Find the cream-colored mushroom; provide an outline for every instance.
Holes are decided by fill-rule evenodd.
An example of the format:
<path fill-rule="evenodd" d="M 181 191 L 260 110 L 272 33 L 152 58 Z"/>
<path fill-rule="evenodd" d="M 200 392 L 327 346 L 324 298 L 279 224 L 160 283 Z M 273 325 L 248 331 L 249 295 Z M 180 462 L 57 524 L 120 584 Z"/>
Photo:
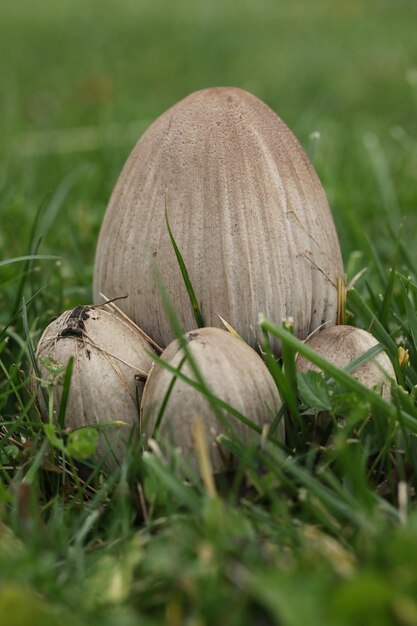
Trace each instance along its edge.
<path fill-rule="evenodd" d="M 121 461 L 124 454 L 126 441 L 134 434 L 139 435 L 139 405 L 145 380 L 152 364 L 151 346 L 136 326 L 126 319 L 109 310 L 92 306 L 79 306 L 63 313 L 47 327 L 38 343 L 36 357 L 42 379 L 48 379 L 48 370 L 40 357 L 45 356 L 59 364 L 66 365 L 71 357 L 75 357 L 65 418 L 65 426 L 73 429 L 84 426 L 114 421 L 122 421 L 120 426 L 101 429 L 97 454 L 110 467 Z M 62 379 L 53 390 L 54 410 L 57 415 L 62 395 Z M 37 386 L 39 404 L 43 418 L 48 420 L 48 411 L 38 384 Z"/>
<path fill-rule="evenodd" d="M 100 291 L 111 297 L 130 295 L 121 305 L 127 314 L 163 347 L 173 339 L 154 269 L 158 269 L 183 328 L 190 331 L 196 323 L 165 223 L 165 205 L 174 235 L 185 262 L 207 326 L 220 326 L 219 314 L 255 349 L 261 339 L 257 324 L 259 312 L 279 323 L 284 318 L 293 317 L 296 335 L 302 339 L 323 323 L 335 324 L 337 304 L 337 279 L 343 272 L 339 243 L 325 194 L 318 178 L 301 145 L 281 119 L 262 101 L 240 88 L 222 87 L 197 91 L 176 104 L 154 122 L 139 141 L 126 162 L 111 198 L 100 233 L 95 262 L 94 289 L 97 298 Z M 279 342 L 273 339 L 273 349 L 279 353 Z"/>
<path fill-rule="evenodd" d="M 378 344 L 378 340 L 365 330 L 345 325 L 340 325 L 325 329 L 313 335 L 304 342 L 309 347 L 339 368 L 344 368 Z M 365 362 L 352 372 L 352 376 L 368 387 L 377 389 L 386 399 L 390 398 L 390 387 L 391 381 L 396 379 L 395 372 L 388 355 L 384 352 L 380 352 Z M 297 370 L 303 372 L 310 370 L 318 371 L 320 369 L 299 354 L 296 362 Z"/>
<path fill-rule="evenodd" d="M 196 419 L 202 419 L 205 437 L 214 471 L 218 473 L 232 468 L 233 462 L 226 450 L 217 443 L 219 433 L 235 433 L 241 441 L 248 443 L 259 441 L 259 435 L 235 416 L 221 409 L 223 420 L 219 418 L 205 395 L 182 380 L 175 379 L 174 375 L 161 365 L 155 364 L 145 385 L 141 409 L 141 426 L 147 437 L 156 436 L 162 441 L 168 441 L 168 448 L 178 447 L 192 468 L 198 468 L 198 454 L 196 450 L 195 433 Z M 273 378 L 259 355 L 243 341 L 223 330 L 215 328 L 203 328 L 186 333 L 188 350 L 202 377 L 212 394 L 222 400 L 261 427 L 272 422 L 277 415 L 281 406 L 281 400 Z M 184 360 L 184 351 L 176 339 L 162 353 L 161 358 L 174 368 L 181 367 L 180 371 L 190 379 L 197 380 L 195 373 L 188 360 Z M 284 425 L 281 420 L 277 437 L 284 439 Z M 161 420 L 156 433 L 155 426 Z"/>

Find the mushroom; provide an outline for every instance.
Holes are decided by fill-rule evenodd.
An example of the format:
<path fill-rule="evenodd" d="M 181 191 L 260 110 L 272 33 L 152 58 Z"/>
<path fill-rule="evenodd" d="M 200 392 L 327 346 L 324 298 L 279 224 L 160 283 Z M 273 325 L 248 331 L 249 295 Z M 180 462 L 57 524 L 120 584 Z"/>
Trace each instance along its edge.
<path fill-rule="evenodd" d="M 218 444 L 218 435 L 233 433 L 244 443 L 257 442 L 259 435 L 236 416 L 221 408 L 219 416 L 205 394 L 177 377 L 160 364 L 154 364 L 144 388 L 141 409 L 141 428 L 148 438 L 157 436 L 161 442 L 168 442 L 168 448 L 179 448 L 191 467 L 195 469 L 198 464 L 195 437 L 196 420 L 202 420 L 213 471 L 217 473 L 232 469 L 234 464 L 229 454 Z M 272 377 L 259 355 L 242 340 L 223 330 L 216 328 L 203 328 L 189 332 L 185 336 L 187 349 L 201 376 L 211 393 L 248 418 L 258 427 L 270 424 L 277 415 L 281 406 L 279 393 Z M 182 374 L 196 382 L 198 378 L 179 341 L 175 339 L 160 356 L 169 366 L 178 368 Z M 284 440 L 284 424 L 281 420 L 276 437 Z"/>
<path fill-rule="evenodd" d="M 305 341 L 306 345 L 335 365 L 340 368 L 344 368 L 379 343 L 377 339 L 365 330 L 346 325 L 340 325 L 322 330 L 314 334 Z M 386 352 L 380 352 L 362 364 L 352 372 L 352 376 L 369 388 L 376 388 L 385 399 L 390 399 L 390 382 L 396 379 L 394 368 Z M 319 371 L 318 367 L 299 354 L 295 365 L 299 372 L 305 372 L 310 370 Z"/>
<path fill-rule="evenodd" d="M 195 318 L 169 236 L 165 216 L 166 206 L 170 225 L 194 288 L 206 326 L 221 326 L 220 315 L 255 349 L 262 339 L 257 323 L 259 312 L 278 322 L 290 316 L 294 319 L 295 334 L 302 339 L 322 324 L 335 324 L 337 311 L 337 279 L 343 272 L 339 243 L 324 190 L 300 143 L 280 118 L 262 101 L 240 88 L 219 87 L 195 92 L 173 106 L 153 123 L 138 142 L 125 164 L 110 200 L 100 232 L 95 261 L 94 290 L 96 298 L 102 291 L 112 297 L 122 294 L 130 295 L 121 305 L 125 313 L 164 347 L 174 338 L 163 303 L 155 267 L 158 269 L 183 328 L 190 331 L 195 325 Z M 272 347 L 277 355 L 280 351 L 279 342 L 274 338 Z"/>
<path fill-rule="evenodd" d="M 45 360 L 66 366 L 71 356 L 75 358 L 65 416 L 65 426 L 71 429 L 115 421 L 120 422 L 119 426 L 101 428 L 97 454 L 98 458 L 104 459 L 109 467 L 121 462 L 124 454 L 126 441 L 132 436 L 132 429 L 139 432 L 139 405 L 145 380 L 152 364 L 152 347 L 140 331 L 133 323 L 110 310 L 94 306 L 79 306 L 63 313 L 46 328 L 39 341 L 35 354 L 41 378 L 48 379 L 48 369 Z M 63 388 L 61 378 L 53 389 L 53 405 L 55 416 L 60 406 Z M 38 382 L 36 388 L 41 414 L 44 420 L 49 419 L 48 410 Z"/>

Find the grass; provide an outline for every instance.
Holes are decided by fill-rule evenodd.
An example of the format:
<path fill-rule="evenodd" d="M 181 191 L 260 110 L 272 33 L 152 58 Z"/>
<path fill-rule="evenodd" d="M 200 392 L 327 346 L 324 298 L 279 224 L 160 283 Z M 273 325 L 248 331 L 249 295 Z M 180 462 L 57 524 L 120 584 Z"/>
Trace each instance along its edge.
<path fill-rule="evenodd" d="M 417 625 L 417 514 L 415 485 L 417 481 L 417 263 L 414 259 L 417 197 L 416 70 L 415 3 L 407 0 L 336 3 L 324 0 L 233 2 L 97 1 L 65 0 L 59 3 L 3 0 L 0 10 L 0 133 L 0 418 L 0 615 L 7 615 L 7 626 L 57 624 L 94 626 L 244 624 L 407 626 Z M 265 335 L 277 334 L 284 343 L 285 370 L 269 356 L 268 364 L 283 393 L 289 435 L 285 448 L 265 439 L 254 450 L 225 435 L 221 444 L 239 458 L 239 470 L 215 484 L 190 473 L 178 458 L 168 468 L 155 451 L 144 456 L 132 447 L 120 469 L 109 475 L 91 462 L 88 472 L 74 461 L 92 443 L 87 438 L 68 440 L 60 425 L 43 424 L 34 403 L 28 375 L 34 345 L 50 319 L 65 308 L 90 302 L 94 249 L 105 206 L 121 167 L 137 137 L 156 116 L 192 90 L 215 84 L 234 84 L 248 89 L 267 101 L 293 129 L 313 159 L 330 200 L 339 233 L 349 284 L 346 307 L 346 322 L 370 330 L 385 347 L 399 379 L 389 403 L 324 362 L 325 378 L 291 375 L 295 349 L 314 359 L 287 329 L 263 319 Z M 319 415 L 326 410 L 329 424 L 320 429 Z M 206 394 L 204 380 L 194 383 Z"/>

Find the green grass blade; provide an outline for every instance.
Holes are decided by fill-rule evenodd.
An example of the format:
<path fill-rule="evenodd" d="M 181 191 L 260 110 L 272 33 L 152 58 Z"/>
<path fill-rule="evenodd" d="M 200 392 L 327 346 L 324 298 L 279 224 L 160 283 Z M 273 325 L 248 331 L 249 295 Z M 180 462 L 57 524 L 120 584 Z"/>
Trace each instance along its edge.
<path fill-rule="evenodd" d="M 163 485 L 176 497 L 180 500 L 180 502 L 191 510 L 196 511 L 200 509 L 201 505 L 200 497 L 189 487 L 185 486 L 177 477 L 173 475 L 171 471 L 162 464 L 155 456 L 148 454 L 144 459 L 145 467 L 154 474 L 161 483 Z"/>
<path fill-rule="evenodd" d="M 158 431 L 167 405 L 171 394 L 175 385 L 175 384 L 178 379 L 177 377 L 173 377 L 168 387 L 160 407 L 156 421 L 154 429 L 154 433 Z M 179 364 L 177 369 L 179 372 L 186 361 L 186 356 L 184 355 Z"/>
<path fill-rule="evenodd" d="M 393 265 L 390 270 L 389 280 L 386 286 L 381 306 L 378 317 L 381 324 L 385 327 L 387 326 L 390 309 L 393 306 L 394 302 L 393 298 L 395 285 L 397 274 L 396 270 L 397 266 L 396 258 Z"/>
<path fill-rule="evenodd" d="M 282 408 L 283 413 L 287 407 L 293 419 L 287 421 L 286 426 L 287 437 L 290 447 L 295 447 L 298 438 L 297 431 L 297 426 L 302 429 L 303 425 L 299 415 L 297 399 L 293 392 L 293 388 L 286 374 L 282 369 L 272 352 L 268 334 L 266 331 L 263 331 L 263 355 L 267 366 L 274 380 L 284 404 Z"/>
<path fill-rule="evenodd" d="M 22 315 L 23 327 L 26 335 L 27 347 L 31 363 L 33 368 L 37 375 L 40 379 L 40 372 L 35 355 L 35 352 L 28 324 L 27 307 L 26 302 L 24 297 L 22 300 Z"/>
<path fill-rule="evenodd" d="M 282 472 L 288 473 L 302 485 L 322 503 L 326 509 L 364 529 L 371 530 L 372 524 L 368 517 L 358 511 L 359 505 L 352 508 L 352 499 L 345 495 L 343 499 L 340 494 L 322 484 L 317 478 L 295 461 L 286 457 L 283 453 L 270 443 L 267 442 L 265 446 L 265 455 L 264 460 L 269 470 L 275 472 L 278 468 Z M 290 483 L 293 489 L 297 486 Z"/>
<path fill-rule="evenodd" d="M 24 296 L 22 299 L 22 316 L 23 326 L 26 337 L 26 343 L 29 356 L 31 364 L 37 378 L 41 380 L 41 373 L 37 361 L 28 323 L 27 308 L 26 302 Z M 48 396 L 45 388 L 41 386 L 39 387 L 41 392 L 45 406 L 48 406 Z"/>
<path fill-rule="evenodd" d="M 33 259 L 28 258 L 25 262 L 24 266 L 20 274 L 20 279 L 16 294 L 13 310 L 13 314 L 16 314 L 17 310 L 19 309 L 21 300 L 24 292 L 25 285 L 30 274 L 31 266 Z M 36 255 L 38 251 L 41 241 L 39 240 L 35 245 L 36 234 L 40 217 L 45 206 L 45 202 L 42 202 L 37 211 L 31 227 L 29 239 L 28 250 L 29 255 Z"/>
<path fill-rule="evenodd" d="M 417 317 L 413 303 L 411 301 L 405 282 L 401 281 L 403 289 L 403 299 L 407 315 L 407 320 L 409 325 L 409 329 L 413 344 L 415 350 L 417 350 Z"/>
<path fill-rule="evenodd" d="M 198 303 L 197 298 L 190 279 L 186 266 L 171 229 L 168 217 L 167 207 L 165 204 L 165 219 L 169 235 L 182 275 L 193 311 L 197 326 L 200 328 L 205 326 L 202 314 Z"/>
<path fill-rule="evenodd" d="M 65 417 L 66 411 L 70 390 L 73 369 L 74 363 L 74 357 L 72 356 L 68 361 L 65 371 L 62 383 L 62 392 L 60 405 L 59 409 L 58 420 L 58 424 L 63 430 L 65 426 Z"/>
<path fill-rule="evenodd" d="M 350 374 L 352 373 L 362 365 L 373 358 L 377 355 L 385 350 L 385 346 L 379 343 L 371 348 L 361 355 L 355 359 L 345 367 L 342 370 Z"/>
<path fill-rule="evenodd" d="M 353 289 L 348 292 L 349 306 L 353 308 L 354 312 L 360 316 L 371 332 L 381 343 L 385 345 L 389 353 L 391 360 L 395 360 L 397 349 L 396 343 L 369 307 L 361 297 L 357 290 Z"/>
<path fill-rule="evenodd" d="M 13 324 L 17 319 L 18 317 L 22 315 L 22 308 L 20 308 L 10 319 L 5 325 L 0 332 L 0 338 L 6 333 L 9 327 L 13 325 Z M 27 306 L 41 293 L 46 289 L 46 286 L 45 286 L 41 288 L 36 292 L 27 300 L 26 305 Z"/>
<path fill-rule="evenodd" d="M 37 474 L 42 464 L 43 459 L 48 447 L 48 441 L 46 437 L 42 442 L 35 456 L 32 460 L 30 466 L 27 471 L 23 478 L 22 482 L 32 485 L 36 479 Z"/>
<path fill-rule="evenodd" d="M 404 258 L 406 267 L 410 268 L 414 275 L 417 275 L 417 265 L 415 260 L 411 254 L 410 253 L 408 248 L 405 244 L 404 241 L 400 240 L 399 243 L 399 249 L 401 253 Z"/>
<path fill-rule="evenodd" d="M 288 391 L 292 399 L 291 402 L 291 412 L 294 420 L 302 426 L 302 421 L 299 415 L 297 401 L 297 381 L 295 360 L 296 352 L 289 343 L 285 342 L 282 345 L 282 357 L 285 375 L 288 382 Z M 285 322 L 284 321 L 283 326 L 289 332 L 294 335 L 293 323 Z"/>
<path fill-rule="evenodd" d="M 274 380 L 282 399 L 292 411 L 296 406 L 296 401 L 294 407 L 294 397 L 291 389 L 278 361 L 276 359 L 272 352 L 268 334 L 265 330 L 263 333 L 263 341 L 262 346 L 264 359 L 269 370 L 274 379 Z"/>
<path fill-rule="evenodd" d="M 61 257 L 55 255 L 41 254 L 35 254 L 31 255 L 25 255 L 4 260 L 5 261 L 0 261 L 0 267 L 8 265 L 13 263 L 29 261 L 36 260 L 52 260 L 56 261 L 61 259 Z"/>

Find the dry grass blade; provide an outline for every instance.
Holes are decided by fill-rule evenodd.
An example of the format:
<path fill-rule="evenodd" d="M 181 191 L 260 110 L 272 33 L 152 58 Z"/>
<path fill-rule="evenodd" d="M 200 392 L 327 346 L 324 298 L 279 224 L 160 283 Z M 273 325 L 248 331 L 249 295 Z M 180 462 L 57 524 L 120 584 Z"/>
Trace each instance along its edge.
<path fill-rule="evenodd" d="M 340 275 L 337 280 L 337 319 L 336 324 L 341 325 L 345 324 L 346 295 L 346 275 Z"/>
<path fill-rule="evenodd" d="M 229 333 L 230 333 L 234 336 L 243 341 L 242 337 L 239 334 L 228 322 L 219 315 L 218 316 L 219 318 Z"/>
<path fill-rule="evenodd" d="M 199 416 L 197 416 L 194 422 L 194 432 L 198 461 L 200 470 L 203 481 L 209 496 L 213 498 L 217 497 L 217 492 L 214 480 L 212 466 L 210 460 L 206 437 L 205 436 L 203 419 Z"/>
<path fill-rule="evenodd" d="M 116 304 L 101 292 L 100 291 L 100 296 L 105 300 L 104 308 L 108 308 L 115 312 L 129 325 L 139 331 L 142 336 L 160 353 L 164 350 L 148 335 L 126 315 Z"/>

